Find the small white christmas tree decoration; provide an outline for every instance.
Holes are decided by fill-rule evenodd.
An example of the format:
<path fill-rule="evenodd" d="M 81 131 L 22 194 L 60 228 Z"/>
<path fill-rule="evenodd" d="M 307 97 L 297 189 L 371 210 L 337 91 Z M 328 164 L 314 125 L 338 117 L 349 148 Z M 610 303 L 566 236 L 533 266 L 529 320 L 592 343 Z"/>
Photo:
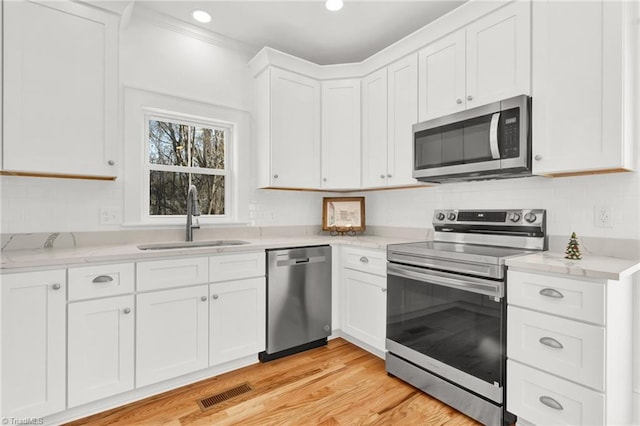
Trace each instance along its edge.
<path fill-rule="evenodd" d="M 583 259 L 580 251 L 579 242 L 578 244 L 576 233 L 572 232 L 570 239 L 565 252 L 565 259 L 578 260 Z"/>

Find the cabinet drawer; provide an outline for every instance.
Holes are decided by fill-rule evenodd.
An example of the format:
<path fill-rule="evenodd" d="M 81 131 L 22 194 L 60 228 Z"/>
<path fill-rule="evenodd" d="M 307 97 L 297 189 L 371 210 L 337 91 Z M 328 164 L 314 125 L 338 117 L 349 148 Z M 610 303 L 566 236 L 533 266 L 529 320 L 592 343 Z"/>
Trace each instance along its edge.
<path fill-rule="evenodd" d="M 377 250 L 354 248 L 349 247 L 343 249 L 343 267 L 384 276 L 386 276 L 386 251 L 382 250 Z"/>
<path fill-rule="evenodd" d="M 265 276 L 265 267 L 266 261 L 264 252 L 248 253 L 222 255 L 218 255 L 209 257 L 209 274 L 211 282 L 217 282 L 231 280 Z"/>
<path fill-rule="evenodd" d="M 604 360 L 605 332 L 604 328 L 509 306 L 507 316 L 508 339 L 507 350 L 508 357 L 593 388 L 602 391 L 604 390 Z"/>
<path fill-rule="evenodd" d="M 597 283 L 553 276 L 514 271 L 508 271 L 508 289 L 507 296 L 509 304 L 520 306 L 576 319 L 601 324 L 605 324 L 605 285 Z"/>
<path fill-rule="evenodd" d="M 518 363 L 508 359 L 507 364 L 507 410 L 527 421 L 539 425 L 562 425 L 605 424 L 604 413 L 604 395 L 594 391 Z"/>
<path fill-rule="evenodd" d="M 134 292 L 134 263 L 122 263 L 116 264 L 69 268 L 68 273 L 68 283 L 69 293 L 68 297 L 70 301 L 76 300 L 102 297 L 118 295 Z"/>
<path fill-rule="evenodd" d="M 137 287 L 138 291 L 142 291 L 162 289 L 195 284 L 202 284 L 208 282 L 208 272 L 209 264 L 208 257 L 193 258 L 167 259 L 156 261 L 141 262 L 137 263 Z"/>

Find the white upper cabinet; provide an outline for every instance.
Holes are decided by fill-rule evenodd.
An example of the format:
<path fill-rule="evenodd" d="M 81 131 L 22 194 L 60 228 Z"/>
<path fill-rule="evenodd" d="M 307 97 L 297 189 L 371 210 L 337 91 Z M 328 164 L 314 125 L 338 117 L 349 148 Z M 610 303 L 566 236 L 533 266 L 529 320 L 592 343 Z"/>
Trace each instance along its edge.
<path fill-rule="evenodd" d="M 467 26 L 466 31 L 467 60 L 466 65 L 467 75 L 466 82 L 466 107 L 470 108 L 518 95 L 531 93 L 531 2 L 522 0 L 517 0 Z"/>
<path fill-rule="evenodd" d="M 533 6 L 533 155 L 533 172 L 537 174 L 557 175 L 603 171 L 617 171 L 633 168 L 632 137 L 625 134 L 625 128 L 632 129 L 634 119 L 628 111 L 633 92 L 627 84 L 632 77 L 631 72 L 625 69 L 631 50 L 625 51 L 625 36 L 627 15 L 634 2 L 604 1 L 582 2 L 534 1 Z"/>
<path fill-rule="evenodd" d="M 419 120 L 423 121 L 522 94 L 529 94 L 531 85 L 530 59 L 530 2 L 517 0 L 428 45 L 419 52 Z"/>
<path fill-rule="evenodd" d="M 413 164 L 413 134 L 412 127 L 418 120 L 418 56 L 414 54 L 395 62 L 387 68 L 388 84 L 388 124 L 387 129 L 388 133 L 387 150 L 387 185 L 400 185 L 415 184 L 416 180 L 412 178 Z"/>
<path fill-rule="evenodd" d="M 387 154 L 388 120 L 387 111 L 388 101 L 387 97 L 388 93 L 387 69 L 384 68 L 362 79 L 362 182 L 364 187 L 386 186 L 387 181 Z"/>
<path fill-rule="evenodd" d="M 465 106 L 465 30 L 461 29 L 427 46 L 419 52 L 419 104 L 420 122 L 450 113 L 464 110 Z"/>
<path fill-rule="evenodd" d="M 360 176 L 360 147 L 361 143 L 360 122 L 361 118 L 360 109 L 360 79 L 346 79 L 322 82 L 322 178 L 321 187 L 327 189 L 357 189 L 361 187 Z M 296 159 L 292 161 L 300 161 Z"/>
<path fill-rule="evenodd" d="M 117 175 L 118 113 L 118 16 L 71 1 L 35 2 L 19 0 L 3 2 L 4 52 L 4 87 L 3 171 L 36 175 L 78 176 L 108 179 L 115 179 Z"/>
<path fill-rule="evenodd" d="M 363 187 L 376 187 L 406 185 L 417 183 L 412 177 L 412 125 L 417 122 L 418 83 L 417 70 L 417 54 L 412 54 L 362 79 L 362 131 Z"/>
<path fill-rule="evenodd" d="M 305 188 L 319 188 L 320 181 L 320 83 L 316 80 L 291 72 L 269 66 L 258 76 L 256 81 L 257 97 L 257 121 L 258 187 Z"/>

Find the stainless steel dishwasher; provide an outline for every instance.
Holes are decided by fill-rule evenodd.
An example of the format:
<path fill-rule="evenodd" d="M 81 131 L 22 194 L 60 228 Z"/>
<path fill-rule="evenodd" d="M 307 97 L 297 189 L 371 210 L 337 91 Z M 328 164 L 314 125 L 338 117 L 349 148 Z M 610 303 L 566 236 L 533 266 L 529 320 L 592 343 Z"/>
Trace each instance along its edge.
<path fill-rule="evenodd" d="M 266 351 L 260 353 L 259 357 L 262 362 L 268 361 L 319 346 L 326 345 L 328 337 L 331 333 L 331 247 L 327 245 L 273 250 L 267 250 L 267 324 Z"/>

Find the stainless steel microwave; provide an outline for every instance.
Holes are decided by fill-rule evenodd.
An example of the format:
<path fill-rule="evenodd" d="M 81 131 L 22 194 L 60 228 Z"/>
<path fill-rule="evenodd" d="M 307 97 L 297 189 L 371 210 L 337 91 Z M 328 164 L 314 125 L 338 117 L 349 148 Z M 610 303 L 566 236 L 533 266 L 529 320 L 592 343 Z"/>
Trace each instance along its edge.
<path fill-rule="evenodd" d="M 413 125 L 413 177 L 424 182 L 438 182 L 495 179 L 526 176 L 531 175 L 531 97 L 522 95 L 501 101 L 445 116 Z"/>

